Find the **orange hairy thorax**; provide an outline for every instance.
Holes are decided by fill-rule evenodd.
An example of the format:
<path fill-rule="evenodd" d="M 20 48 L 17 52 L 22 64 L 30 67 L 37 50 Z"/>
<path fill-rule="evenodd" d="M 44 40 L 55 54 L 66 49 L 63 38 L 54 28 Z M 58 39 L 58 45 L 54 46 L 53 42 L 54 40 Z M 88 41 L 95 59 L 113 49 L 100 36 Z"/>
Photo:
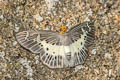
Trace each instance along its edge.
<path fill-rule="evenodd" d="M 62 34 L 63 34 L 67 31 L 67 27 L 65 26 L 61 26 L 61 28 L 59 29 L 61 29 L 59 33 Z"/>

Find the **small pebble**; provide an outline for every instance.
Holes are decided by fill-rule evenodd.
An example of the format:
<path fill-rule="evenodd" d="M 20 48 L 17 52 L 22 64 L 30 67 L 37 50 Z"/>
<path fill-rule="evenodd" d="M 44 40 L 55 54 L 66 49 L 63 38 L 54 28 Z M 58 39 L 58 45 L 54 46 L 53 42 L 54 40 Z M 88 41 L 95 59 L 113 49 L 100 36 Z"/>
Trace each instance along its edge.
<path fill-rule="evenodd" d="M 49 11 L 53 11 L 55 7 L 53 7 L 57 5 L 55 5 L 58 1 L 59 3 L 59 0 L 45 0 L 47 6 Z"/>
<path fill-rule="evenodd" d="M 37 14 L 33 16 L 36 20 L 40 22 L 43 21 L 43 17 L 42 17 L 38 14 Z"/>
<path fill-rule="evenodd" d="M 0 44 L 4 43 L 3 42 L 3 40 L 1 36 L 0 38 Z"/>
<path fill-rule="evenodd" d="M 95 48 L 91 50 L 93 51 L 90 53 L 95 55 L 96 53 L 96 49 Z"/>
<path fill-rule="evenodd" d="M 75 72 L 74 70 L 75 73 L 79 71 L 81 69 L 85 67 L 83 65 L 79 65 L 75 67 Z"/>
<path fill-rule="evenodd" d="M 115 21 L 113 22 L 118 23 L 120 22 L 120 16 L 119 15 L 115 15 Z"/>
<path fill-rule="evenodd" d="M 105 34 L 107 34 L 107 31 L 104 29 L 102 32 Z"/>
<path fill-rule="evenodd" d="M 108 73 L 108 76 L 111 77 L 112 73 L 112 69 L 110 69 Z"/>
<path fill-rule="evenodd" d="M 17 45 L 17 41 L 14 41 L 13 44 L 13 46 L 16 46 Z"/>
<path fill-rule="evenodd" d="M 98 73 L 100 73 L 98 69 L 94 69 L 95 74 L 98 75 L 100 74 Z"/>
<path fill-rule="evenodd" d="M 38 55 L 34 57 L 36 65 L 37 64 L 39 63 L 39 56 Z"/>
<path fill-rule="evenodd" d="M 3 52 L 0 52 L 0 58 L 3 58 L 4 60 L 5 52 L 1 51 Z"/>
<path fill-rule="evenodd" d="M 116 34 L 120 35 L 120 30 L 116 32 L 118 33 Z"/>
<path fill-rule="evenodd" d="M 0 17 L 0 19 L 3 19 L 4 18 L 2 14 Z"/>
<path fill-rule="evenodd" d="M 105 58 L 112 59 L 112 55 L 109 53 L 105 53 Z"/>
<path fill-rule="evenodd" d="M 17 24 L 15 24 L 15 28 L 14 31 L 17 32 L 19 31 L 20 27 L 19 28 Z"/>

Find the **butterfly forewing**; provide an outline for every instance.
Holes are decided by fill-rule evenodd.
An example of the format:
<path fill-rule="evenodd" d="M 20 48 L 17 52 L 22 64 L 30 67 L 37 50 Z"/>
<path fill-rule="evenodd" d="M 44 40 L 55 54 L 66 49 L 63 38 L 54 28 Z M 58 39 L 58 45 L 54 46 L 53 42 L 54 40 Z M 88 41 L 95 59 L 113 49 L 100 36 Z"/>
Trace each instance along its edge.
<path fill-rule="evenodd" d="M 20 44 L 25 48 L 33 52 L 34 53 L 38 53 L 40 54 L 40 58 L 42 62 L 50 68 L 60 68 L 69 67 L 73 67 L 80 64 L 83 64 L 88 55 L 88 52 L 87 47 L 93 43 L 94 37 L 94 29 L 93 22 L 84 22 L 84 23 L 77 25 L 72 28 L 67 32 L 63 34 L 59 34 L 58 32 L 48 31 L 50 30 L 32 31 L 34 30 L 29 31 L 25 31 L 17 33 L 16 38 L 19 43 Z"/>
<path fill-rule="evenodd" d="M 39 53 L 39 51 L 43 48 L 41 47 L 40 46 L 36 39 L 37 39 L 38 34 L 36 32 L 32 31 L 25 31 L 17 33 L 16 37 L 17 41 L 22 45 L 20 46 L 26 47 L 24 48 L 28 49 L 34 53 Z"/>

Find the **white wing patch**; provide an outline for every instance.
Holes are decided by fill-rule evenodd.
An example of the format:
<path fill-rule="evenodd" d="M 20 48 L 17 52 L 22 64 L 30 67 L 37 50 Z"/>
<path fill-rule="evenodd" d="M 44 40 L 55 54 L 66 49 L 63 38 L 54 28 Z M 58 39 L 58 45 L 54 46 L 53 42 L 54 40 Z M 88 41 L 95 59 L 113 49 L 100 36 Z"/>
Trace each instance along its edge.
<path fill-rule="evenodd" d="M 70 45 L 70 47 L 75 46 L 75 50 L 74 48 L 75 52 L 73 52 L 73 53 L 77 52 L 83 48 L 85 43 L 85 40 L 84 39 L 86 35 L 85 31 L 83 36 L 82 34 L 80 39 L 79 39 L 75 42 Z"/>
<path fill-rule="evenodd" d="M 47 64 L 46 64 L 45 59 L 44 61 L 41 57 L 42 62 L 48 66 L 51 68 L 62 68 L 66 65 L 64 63 L 66 55 L 65 57 L 65 53 L 69 51 L 70 52 L 69 46 L 62 46 L 64 45 L 61 46 L 49 44 L 44 41 L 42 41 L 41 44 L 42 44 L 44 49 L 47 54 L 48 52 L 48 55 L 52 55 L 53 57 L 54 58 L 49 60 L 51 61 Z M 56 56 L 56 60 L 55 59 Z M 54 62 L 56 61 L 56 63 Z M 59 65 L 59 63 L 60 63 L 60 64 Z"/>
<path fill-rule="evenodd" d="M 69 46 L 64 46 L 65 53 L 67 53 L 71 52 Z"/>
<path fill-rule="evenodd" d="M 83 35 L 80 36 L 82 37 L 75 42 L 70 45 L 70 49 L 74 60 L 74 64 L 71 66 L 81 64 L 85 63 L 84 62 L 84 58 L 85 60 L 88 54 L 87 53 L 87 49 L 85 52 L 86 47 L 85 49 L 85 39 L 84 41 L 86 34 L 86 33 L 85 31 Z"/>

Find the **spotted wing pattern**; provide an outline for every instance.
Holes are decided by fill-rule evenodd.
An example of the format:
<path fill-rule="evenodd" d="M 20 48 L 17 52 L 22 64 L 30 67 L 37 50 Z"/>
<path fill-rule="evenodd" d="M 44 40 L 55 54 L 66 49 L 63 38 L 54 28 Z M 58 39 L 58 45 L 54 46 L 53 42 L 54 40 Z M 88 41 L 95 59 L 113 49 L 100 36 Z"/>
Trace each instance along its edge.
<path fill-rule="evenodd" d="M 70 29 L 68 33 L 69 33 L 70 37 L 70 39 L 72 42 L 72 44 L 70 45 L 71 49 L 72 47 L 71 52 L 74 53 L 74 59 L 73 57 L 74 63 L 74 67 L 76 65 L 83 64 L 88 55 L 88 49 L 87 48 L 93 43 L 94 39 L 94 22 L 85 22 L 81 24 L 79 24 Z"/>
<path fill-rule="evenodd" d="M 88 47 L 92 42 L 93 44 L 94 36 L 94 27 L 92 22 L 86 22 L 81 24 L 80 24 L 72 28 L 67 32 L 63 34 L 59 34 L 58 32 L 48 31 L 49 30 L 34 31 L 32 30 L 20 32 L 16 34 L 16 38 L 20 45 L 29 50 L 33 52 L 33 53 L 37 53 L 40 54 L 40 58 L 42 62 L 50 68 L 57 68 L 72 67 L 81 64 L 83 64 L 88 54 L 87 46 Z"/>

